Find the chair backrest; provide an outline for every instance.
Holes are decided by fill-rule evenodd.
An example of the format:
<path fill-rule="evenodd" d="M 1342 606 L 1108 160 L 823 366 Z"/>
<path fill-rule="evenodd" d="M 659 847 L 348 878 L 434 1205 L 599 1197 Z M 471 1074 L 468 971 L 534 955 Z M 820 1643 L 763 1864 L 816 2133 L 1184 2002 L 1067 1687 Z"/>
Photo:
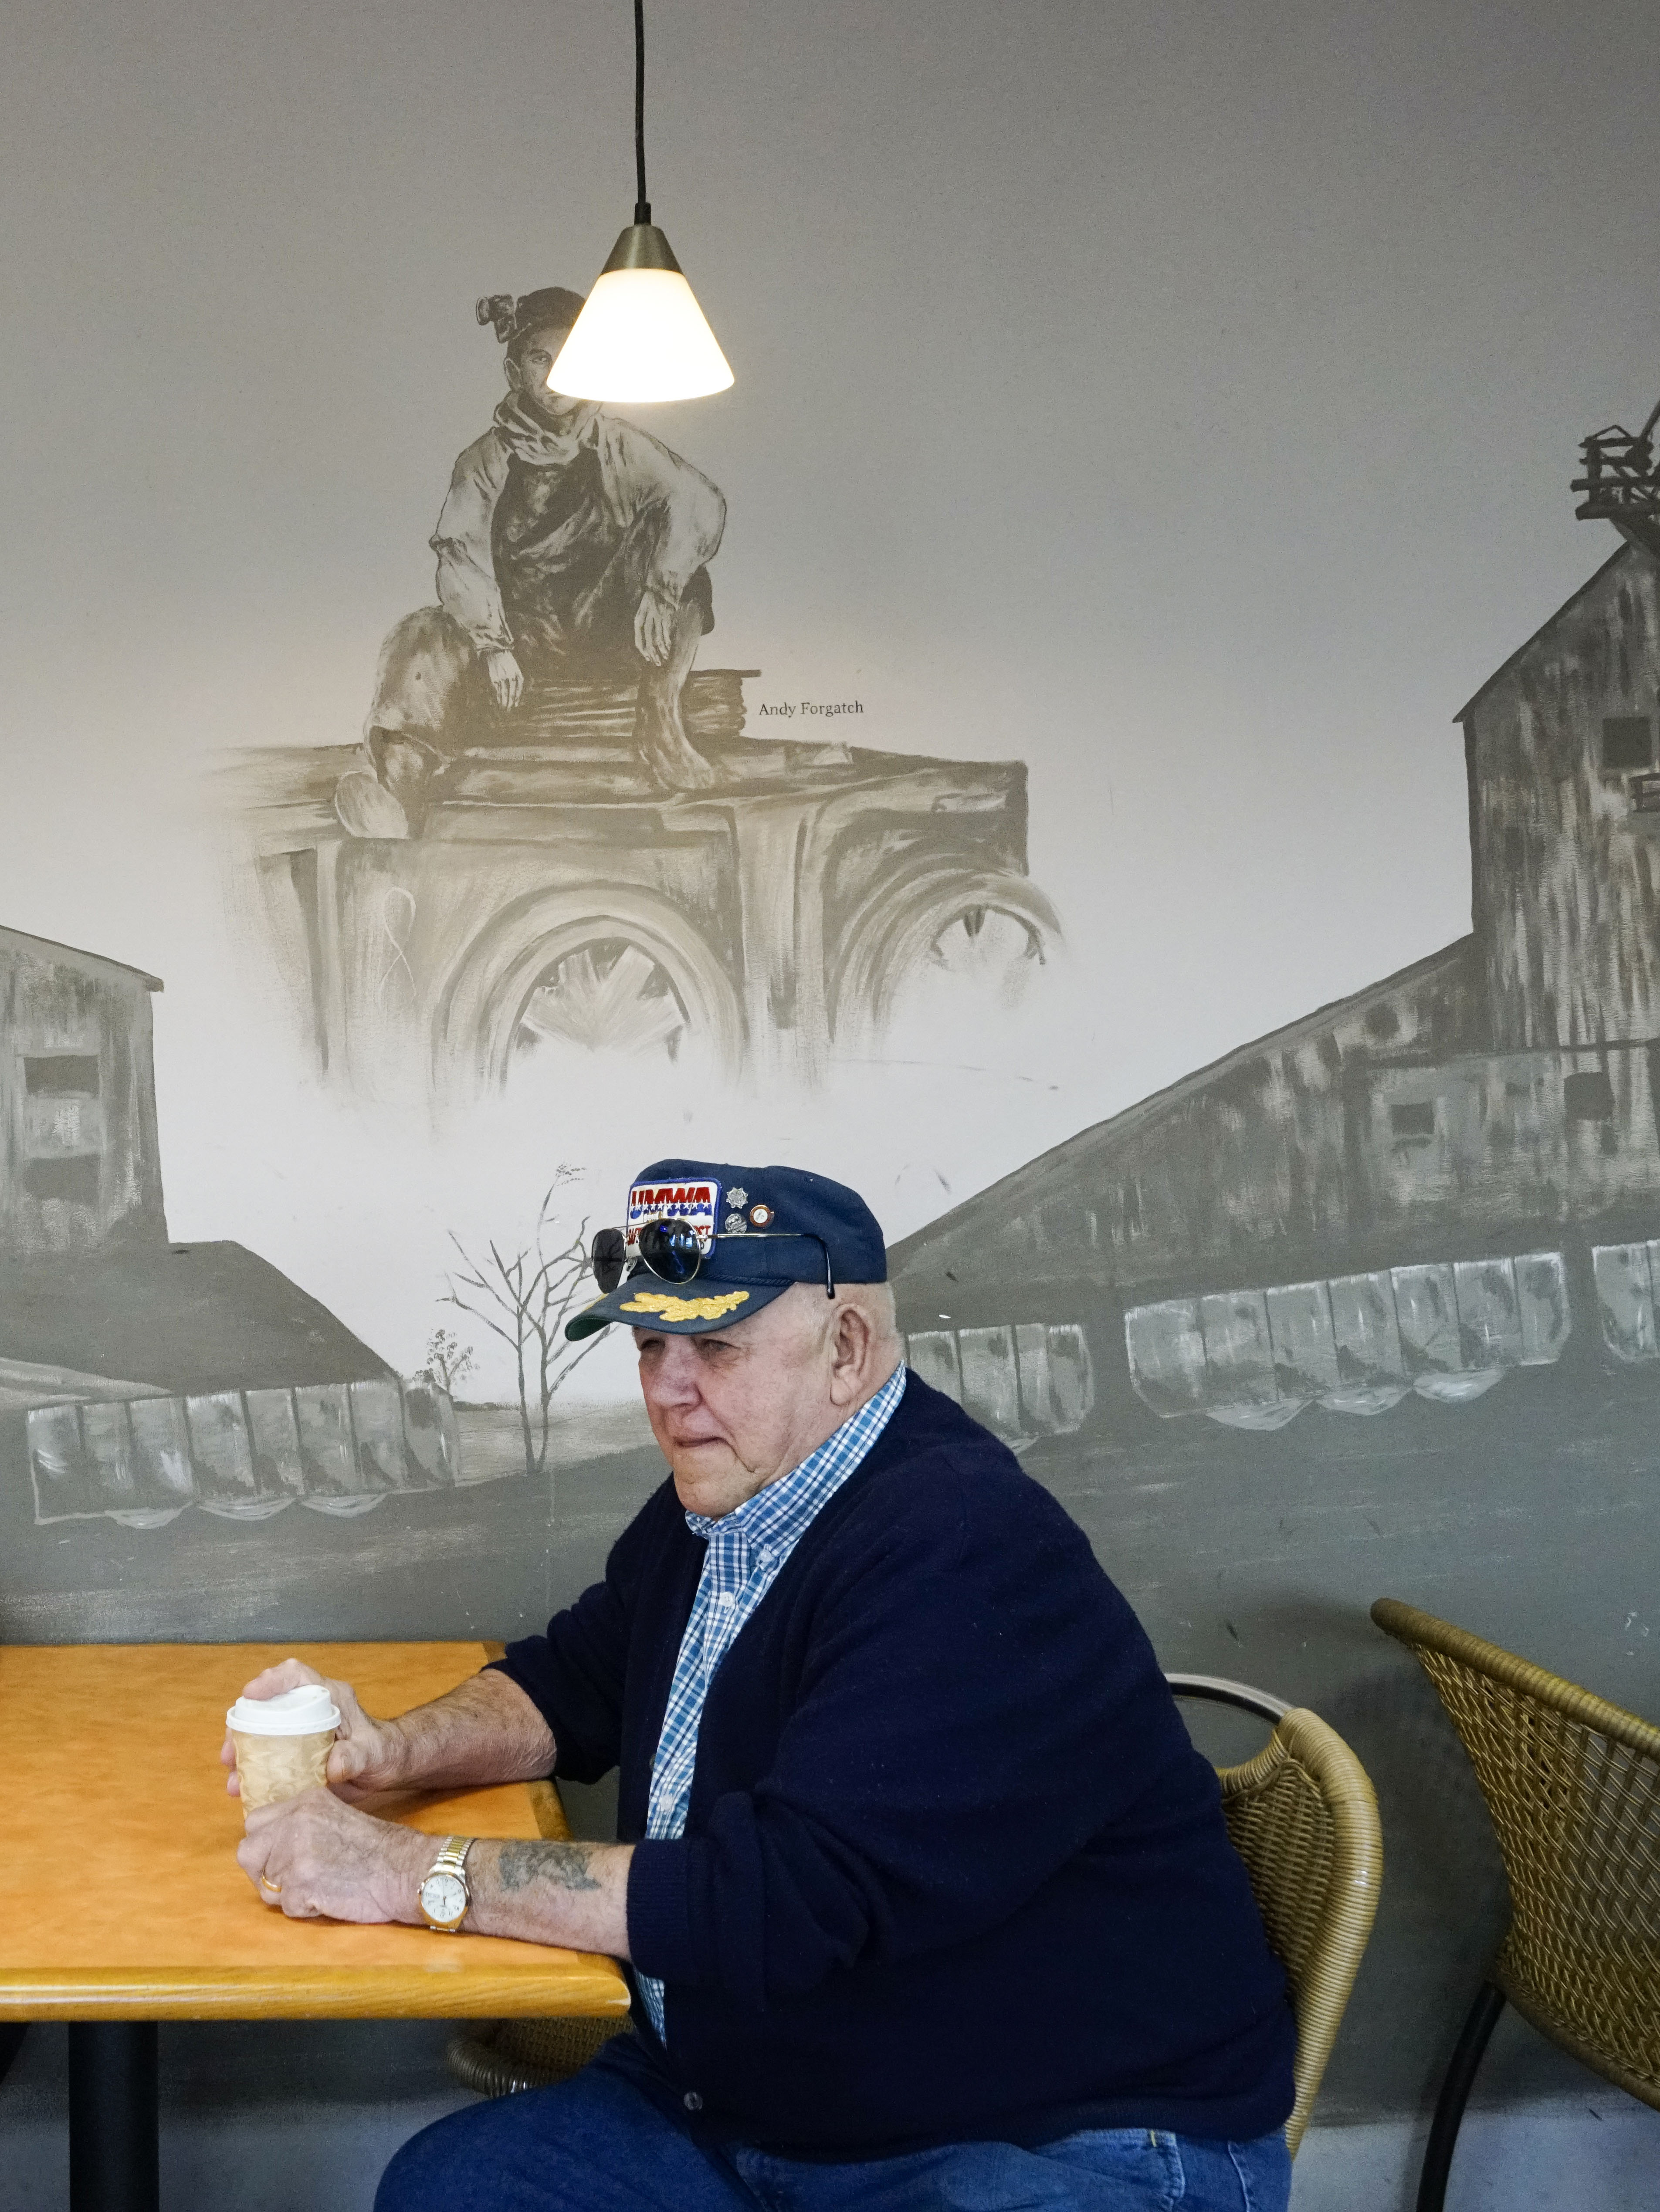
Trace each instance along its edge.
<path fill-rule="evenodd" d="M 1489 1643 L 1396 1600 L 1381 1599 L 1371 1609 L 1375 1623 L 1412 1650 L 1431 1679 L 1471 1759 L 1493 1825 L 1508 1879 L 1513 1918 L 1491 1978 L 1537 2027 L 1609 2079 L 1651 2106 L 1660 2106 L 1660 1729 Z"/>
<path fill-rule="evenodd" d="M 1246 1867 L 1271 1946 L 1287 1973 L 1297 2020 L 1296 2101 L 1286 2133 L 1292 2154 L 1301 2143 L 1375 1917 L 1383 1867 L 1382 1836 L 1375 1796 L 1362 1764 L 1343 1740 L 1311 1711 L 1286 1707 L 1244 1686 L 1180 1675 L 1169 1678 L 1177 1693 L 1210 1697 L 1266 1717 L 1279 1712 L 1269 1743 L 1253 1759 L 1218 1771 L 1228 1833 Z"/>

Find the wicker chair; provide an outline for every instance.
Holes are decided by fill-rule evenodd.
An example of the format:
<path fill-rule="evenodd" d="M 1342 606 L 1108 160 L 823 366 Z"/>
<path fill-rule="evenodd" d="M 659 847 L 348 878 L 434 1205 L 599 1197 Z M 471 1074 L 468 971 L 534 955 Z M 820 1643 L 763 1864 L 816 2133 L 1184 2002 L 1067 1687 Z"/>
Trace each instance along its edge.
<path fill-rule="evenodd" d="M 1375 1796 L 1365 1770 L 1345 1741 L 1314 1714 L 1222 1677 L 1177 1674 L 1166 1677 L 1176 1695 L 1225 1704 L 1272 1723 L 1274 1732 L 1262 1752 L 1243 1764 L 1219 1770 L 1229 1836 L 1245 1863 L 1272 1948 L 1287 1972 L 1297 2019 L 1296 2102 L 1286 2130 L 1288 2147 L 1295 2155 L 1328 2063 L 1375 1917 L 1383 1867 L 1382 1838 Z"/>
<path fill-rule="evenodd" d="M 1440 2212 L 1462 2112 L 1480 2062 L 1506 1998 L 1537 2029 L 1612 2083 L 1660 2109 L 1660 1729 L 1496 1646 L 1395 1600 L 1379 1600 L 1371 1609 L 1375 1624 L 1409 1648 L 1431 1679 L 1471 1759 L 1497 1835 L 1511 1893 L 1511 1923 L 1466 2020 L 1441 2087 L 1420 2177 L 1418 2212 Z"/>

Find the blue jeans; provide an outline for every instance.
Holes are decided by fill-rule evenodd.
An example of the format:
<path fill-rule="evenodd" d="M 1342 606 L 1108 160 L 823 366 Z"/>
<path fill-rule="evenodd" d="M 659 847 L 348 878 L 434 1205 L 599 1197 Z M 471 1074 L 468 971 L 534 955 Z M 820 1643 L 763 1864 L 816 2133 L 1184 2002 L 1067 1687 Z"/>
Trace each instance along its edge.
<path fill-rule="evenodd" d="M 999 2142 L 970 2142 L 874 2160 L 828 2163 L 784 2159 L 742 2144 L 715 2144 L 640 2085 L 638 2061 L 611 2046 L 568 2082 L 491 2101 L 448 2117 L 415 2136 L 392 2160 L 378 2189 L 374 2212 L 1286 2212 L 1291 2166 L 1282 2134 L 1239 2144 L 1140 2129 L 1085 2130 L 1029 2150 Z"/>

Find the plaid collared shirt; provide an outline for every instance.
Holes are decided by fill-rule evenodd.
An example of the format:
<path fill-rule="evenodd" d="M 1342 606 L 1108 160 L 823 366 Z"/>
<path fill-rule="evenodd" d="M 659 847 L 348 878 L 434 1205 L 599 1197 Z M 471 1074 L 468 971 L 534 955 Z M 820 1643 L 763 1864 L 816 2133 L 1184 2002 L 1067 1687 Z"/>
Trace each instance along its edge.
<path fill-rule="evenodd" d="M 908 1371 L 903 1363 L 890 1380 L 847 1422 L 787 1475 L 768 1485 L 728 1514 L 714 1520 L 687 1510 L 686 1525 L 708 1545 L 699 1584 L 681 1644 L 654 1763 L 648 1802 L 647 1834 L 651 1838 L 674 1838 L 684 1833 L 702 1711 L 715 1669 L 766 1595 L 815 1516 L 867 1455 L 896 1410 L 904 1390 Z M 637 1974 L 639 1993 L 660 2039 L 665 2034 L 663 1984 Z"/>

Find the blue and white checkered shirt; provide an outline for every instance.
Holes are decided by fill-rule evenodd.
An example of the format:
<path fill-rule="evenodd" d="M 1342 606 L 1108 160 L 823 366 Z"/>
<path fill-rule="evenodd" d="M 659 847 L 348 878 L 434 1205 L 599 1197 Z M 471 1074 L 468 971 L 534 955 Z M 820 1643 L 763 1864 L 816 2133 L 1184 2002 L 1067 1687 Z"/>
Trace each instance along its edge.
<path fill-rule="evenodd" d="M 725 1516 L 714 1520 L 687 1510 L 686 1524 L 708 1545 L 702 1572 L 679 1650 L 654 1764 L 648 1802 L 647 1834 L 651 1838 L 674 1838 L 683 1835 L 691 1790 L 702 1715 L 714 1674 L 739 1632 L 765 1596 L 815 1516 L 867 1455 L 900 1403 L 908 1373 L 903 1363 L 890 1380 L 848 1421 L 787 1475 L 772 1482 Z M 663 1984 L 639 1974 L 638 1991 L 660 2039 L 665 2033 Z"/>

